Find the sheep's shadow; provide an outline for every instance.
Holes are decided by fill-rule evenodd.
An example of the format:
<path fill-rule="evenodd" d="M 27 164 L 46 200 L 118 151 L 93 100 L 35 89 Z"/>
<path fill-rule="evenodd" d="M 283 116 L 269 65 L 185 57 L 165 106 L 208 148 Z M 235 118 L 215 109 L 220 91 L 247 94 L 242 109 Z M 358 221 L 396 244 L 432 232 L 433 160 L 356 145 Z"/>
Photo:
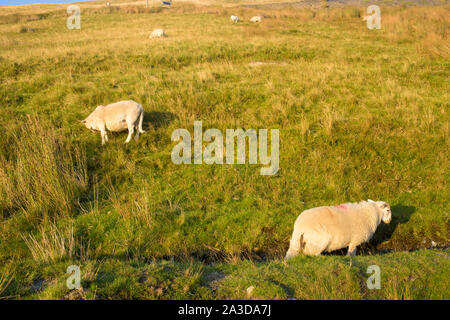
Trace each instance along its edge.
<path fill-rule="evenodd" d="M 358 245 L 357 254 L 368 254 L 379 253 L 385 251 L 389 248 L 380 248 L 381 244 L 390 239 L 397 228 L 399 224 L 404 224 L 408 222 L 415 211 L 416 212 L 417 208 L 413 206 L 396 205 L 391 207 L 392 215 L 392 219 L 391 223 L 387 224 L 381 222 L 376 231 L 374 235 L 370 241 L 359 246 Z M 343 255 L 347 254 L 347 248 L 341 249 L 328 253 L 321 253 L 328 255 Z"/>
<path fill-rule="evenodd" d="M 177 118 L 177 115 L 173 113 L 169 112 L 152 111 L 148 112 L 146 111 L 144 114 L 144 130 L 146 130 L 150 128 L 151 127 L 155 129 L 156 129 L 167 126 L 175 119 Z"/>
<path fill-rule="evenodd" d="M 377 230 L 374 235 L 370 242 L 371 246 L 376 248 L 382 243 L 390 239 L 397 228 L 399 224 L 403 224 L 407 223 L 410 219 L 413 213 L 416 212 L 417 208 L 413 206 L 397 205 L 391 207 L 392 215 L 392 219 L 391 223 L 387 224 L 383 223 L 383 222 L 378 226 Z"/>

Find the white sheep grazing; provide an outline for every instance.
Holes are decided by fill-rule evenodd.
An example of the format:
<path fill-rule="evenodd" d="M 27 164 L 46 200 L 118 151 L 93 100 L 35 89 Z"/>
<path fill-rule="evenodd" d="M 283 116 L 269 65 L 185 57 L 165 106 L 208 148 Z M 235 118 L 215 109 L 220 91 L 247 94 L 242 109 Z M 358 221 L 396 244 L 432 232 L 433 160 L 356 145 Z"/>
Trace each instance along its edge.
<path fill-rule="evenodd" d="M 230 18 L 230 20 L 235 23 L 241 22 L 240 21 L 239 17 L 232 15 Z"/>
<path fill-rule="evenodd" d="M 162 29 L 157 29 L 153 30 L 150 36 L 150 38 L 159 38 L 166 37 L 165 31 Z"/>
<path fill-rule="evenodd" d="M 249 20 L 254 23 L 258 23 L 261 22 L 262 19 L 261 16 L 254 16 Z"/>
<path fill-rule="evenodd" d="M 141 104 L 131 100 L 127 101 L 122 101 L 107 105 L 103 105 L 99 106 L 84 120 L 81 121 L 88 129 L 100 131 L 103 145 L 108 141 L 106 130 L 114 132 L 119 132 L 128 129 L 128 136 L 125 143 L 129 142 L 135 130 L 136 130 L 135 140 L 137 141 L 141 133 L 145 133 L 142 127 L 144 115 L 144 110 Z"/>
<path fill-rule="evenodd" d="M 286 255 L 286 259 L 292 258 L 301 252 L 305 254 L 314 256 L 319 255 L 324 251 L 328 252 L 348 247 L 348 255 L 355 255 L 357 246 L 371 239 L 381 221 L 385 223 L 390 223 L 391 219 L 391 210 L 388 203 L 381 201 L 374 201 L 370 200 L 357 203 L 347 203 L 336 206 L 327 206 L 314 208 L 303 211 L 298 217 L 295 223 L 289 249 Z"/>

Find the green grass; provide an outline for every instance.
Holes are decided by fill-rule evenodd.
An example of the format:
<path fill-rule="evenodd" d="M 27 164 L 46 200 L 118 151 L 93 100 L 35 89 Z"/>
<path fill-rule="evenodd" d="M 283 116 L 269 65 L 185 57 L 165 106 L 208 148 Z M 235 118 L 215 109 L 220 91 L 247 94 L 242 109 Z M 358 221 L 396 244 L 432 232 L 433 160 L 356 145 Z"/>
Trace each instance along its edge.
<path fill-rule="evenodd" d="M 66 30 L 64 12 L 54 11 L 34 20 L 33 15 L 0 15 L 0 100 L 3 114 L 0 123 L 0 296 L 16 298 L 245 298 L 247 287 L 254 285 L 256 298 L 345 299 L 448 299 L 448 250 L 424 249 L 449 246 L 449 94 L 448 7 L 383 8 L 382 30 L 369 31 L 353 9 L 237 9 L 183 5 L 169 10 L 146 10 L 133 14 L 131 9 L 83 9 L 81 30 Z M 381 225 L 370 244 L 360 248 L 361 255 L 351 260 L 338 254 L 314 258 L 300 257 L 286 265 L 280 260 L 286 251 L 296 216 L 307 208 L 370 198 L 389 202 L 394 212 L 391 225 Z M 251 128 L 280 129 L 280 172 L 275 176 L 260 176 L 259 165 L 174 165 L 171 161 L 171 133 L 178 127 L 192 131 L 194 120 L 202 120 L 204 129 Z M 86 117 L 96 106 L 126 99 L 136 100 L 146 108 L 145 133 L 138 143 L 123 144 L 126 134 L 109 134 L 110 141 L 102 148 L 99 134 L 90 132 L 77 121 Z M 70 292 L 65 286 L 66 268 L 71 264 L 81 264 L 84 292 Z M 366 267 L 374 263 L 380 265 L 383 275 L 382 290 L 365 290 Z M 163 40 L 148 40 L 150 31 L 162 26 L 169 36 Z M 259 25 L 244 22 L 256 13 L 268 16 Z M 229 23 L 229 15 L 236 11 L 245 21 L 236 25 Z M 253 61 L 278 62 L 256 67 L 248 66 Z M 378 256 L 379 250 L 396 251 Z"/>
<path fill-rule="evenodd" d="M 379 255 L 358 256 L 352 258 L 344 256 L 296 257 L 287 264 L 277 259 L 266 262 L 257 262 L 245 259 L 226 263 L 205 264 L 192 259 L 174 262 L 163 260 L 148 262 L 132 259 L 123 260 L 115 258 L 85 261 L 80 265 L 82 276 L 81 284 L 83 289 L 70 291 L 66 287 L 66 268 L 71 262 L 79 264 L 79 261 L 66 261 L 42 266 L 35 272 L 36 266 L 25 263 L 15 264 L 16 280 L 10 286 L 9 290 L 15 294 L 12 298 L 22 296 L 28 299 L 308 299 L 447 299 L 450 293 L 448 275 L 449 263 L 449 251 L 433 249 Z M 381 270 L 380 289 L 368 289 L 366 283 L 370 274 L 366 269 L 372 265 L 378 265 Z M 249 294 L 247 289 L 253 286 L 253 291 Z"/>

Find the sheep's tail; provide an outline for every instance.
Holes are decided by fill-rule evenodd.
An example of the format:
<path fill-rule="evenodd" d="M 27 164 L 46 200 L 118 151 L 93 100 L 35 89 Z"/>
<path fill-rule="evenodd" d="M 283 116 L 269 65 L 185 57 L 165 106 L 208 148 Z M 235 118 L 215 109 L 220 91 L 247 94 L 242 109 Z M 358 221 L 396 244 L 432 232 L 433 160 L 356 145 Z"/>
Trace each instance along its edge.
<path fill-rule="evenodd" d="M 304 251 L 305 243 L 303 238 L 303 234 L 301 234 L 299 241 L 299 252 L 303 253 Z"/>
<path fill-rule="evenodd" d="M 144 132 L 143 128 L 144 112 L 145 114 L 144 109 L 142 109 L 142 110 L 139 117 L 139 127 L 138 129 L 140 134 L 145 133 L 145 130 Z"/>
<path fill-rule="evenodd" d="M 298 240 L 299 244 L 298 250 L 296 246 L 295 246 L 295 242 L 293 243 L 292 241 L 296 241 L 293 239 L 291 241 L 291 244 L 289 248 L 286 254 L 285 259 L 288 260 L 293 257 L 299 254 L 300 253 L 304 253 L 305 241 L 304 243 L 303 236 L 303 232 Z M 294 244 L 292 247 L 291 245 L 293 244 Z"/>

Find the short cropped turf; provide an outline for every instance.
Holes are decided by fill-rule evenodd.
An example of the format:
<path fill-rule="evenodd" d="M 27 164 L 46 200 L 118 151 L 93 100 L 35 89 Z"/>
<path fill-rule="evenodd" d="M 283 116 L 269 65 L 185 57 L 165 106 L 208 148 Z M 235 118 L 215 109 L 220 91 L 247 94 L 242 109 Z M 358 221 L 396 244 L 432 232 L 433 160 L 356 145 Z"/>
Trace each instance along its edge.
<path fill-rule="evenodd" d="M 273 7 L 269 6 L 245 7 L 238 2 L 204 5 L 181 2 L 168 9 L 129 4 L 119 5 L 106 8 L 101 3 L 81 4 L 81 30 L 67 30 L 65 6 L 33 6 L 0 11 L 0 298 L 9 299 L 449 299 L 449 232 L 450 165 L 449 113 L 450 89 L 449 6 L 382 6 L 382 29 L 370 31 L 362 20 L 366 7 Z M 388 201 L 394 217 L 390 225 L 380 225 L 371 242 L 358 248 L 358 256 L 351 258 L 337 252 L 318 257 L 300 256 L 288 262 L 283 262 L 295 219 L 304 209 L 369 199 Z M 176 165 L 171 161 L 172 131 L 182 127 L 193 133 L 194 121 L 202 121 L 203 129 L 280 129 L 280 169 L 275 176 L 260 176 L 261 164 L 223 165 Z M 126 133 L 109 133 L 109 142 L 102 147 L 99 133 L 90 132 L 79 122 L 99 105 L 131 99 L 141 103 L 145 109 L 144 136 L 125 145 Z M 82 290 L 70 290 L 66 287 L 66 268 L 71 265 L 81 266 Z M 370 264 L 381 268 L 381 289 L 369 290 L 366 284 Z M 168 33 L 165 39 L 149 39 L 150 32 L 161 27 Z M 262 15 L 262 23 L 254 24 L 248 20 L 255 15 Z M 244 20 L 234 25 L 229 19 L 234 13 Z"/>

